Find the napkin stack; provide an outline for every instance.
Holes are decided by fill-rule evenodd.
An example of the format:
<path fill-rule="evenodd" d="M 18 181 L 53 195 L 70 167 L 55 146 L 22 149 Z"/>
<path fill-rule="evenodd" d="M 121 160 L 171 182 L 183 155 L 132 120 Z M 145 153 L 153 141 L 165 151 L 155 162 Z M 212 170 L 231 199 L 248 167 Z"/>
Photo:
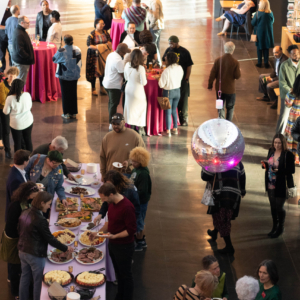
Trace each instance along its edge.
<path fill-rule="evenodd" d="M 62 299 L 67 295 L 67 291 L 58 283 L 57 282 L 53 282 L 53 284 L 49 287 L 48 292 L 51 296 L 57 299 Z"/>

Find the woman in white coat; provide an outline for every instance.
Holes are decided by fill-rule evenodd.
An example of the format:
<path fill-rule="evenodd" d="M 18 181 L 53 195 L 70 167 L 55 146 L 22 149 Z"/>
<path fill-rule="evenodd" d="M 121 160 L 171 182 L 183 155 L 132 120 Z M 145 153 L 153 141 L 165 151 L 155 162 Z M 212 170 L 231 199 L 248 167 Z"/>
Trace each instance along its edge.
<path fill-rule="evenodd" d="M 130 61 L 126 65 L 124 71 L 124 77 L 127 82 L 125 90 L 125 96 L 126 100 L 124 110 L 124 115 L 126 123 L 132 126 L 132 128 L 139 127 L 139 135 L 145 135 L 145 131 L 144 128 L 146 124 L 147 102 L 144 87 L 147 83 L 146 72 L 144 66 L 144 57 L 142 53 L 139 49 L 136 49 L 131 52 Z"/>

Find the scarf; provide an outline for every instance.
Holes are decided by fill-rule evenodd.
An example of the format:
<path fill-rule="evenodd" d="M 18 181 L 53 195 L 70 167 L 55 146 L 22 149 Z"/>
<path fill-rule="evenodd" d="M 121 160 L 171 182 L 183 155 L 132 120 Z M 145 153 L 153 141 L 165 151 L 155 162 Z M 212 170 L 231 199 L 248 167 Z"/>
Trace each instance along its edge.
<path fill-rule="evenodd" d="M 134 24 L 138 25 L 145 21 L 146 15 L 146 10 L 140 7 L 139 7 L 132 6 L 128 8 L 124 11 L 125 13 L 125 14 L 130 21 L 136 23 Z"/>

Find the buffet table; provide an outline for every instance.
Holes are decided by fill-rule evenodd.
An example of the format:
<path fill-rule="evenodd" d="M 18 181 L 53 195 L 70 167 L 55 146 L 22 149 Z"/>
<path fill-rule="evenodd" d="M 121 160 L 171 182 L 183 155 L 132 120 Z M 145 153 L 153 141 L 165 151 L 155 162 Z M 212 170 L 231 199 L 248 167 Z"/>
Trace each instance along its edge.
<path fill-rule="evenodd" d="M 96 247 L 103 252 L 103 259 L 99 262 L 93 265 L 86 265 L 78 263 L 74 258 L 70 263 L 64 264 L 55 264 L 46 259 L 46 262 L 44 270 L 44 274 L 52 270 L 59 270 L 68 271 L 68 266 L 73 266 L 73 273 L 74 277 L 78 274 L 85 271 L 91 271 L 103 268 L 106 270 L 100 271 L 107 276 L 107 281 L 115 281 L 115 275 L 113 265 L 108 253 L 108 242 L 107 238 L 104 244 Z M 59 230 L 63 230 L 62 228 L 54 225 L 58 218 L 58 213 L 55 208 L 55 204 L 57 197 L 56 195 L 52 203 L 51 212 L 49 226 L 52 233 Z M 72 230 L 76 236 L 76 240 L 78 241 L 78 245 L 77 252 L 81 249 L 87 247 L 82 245 L 79 241 L 79 237 L 80 233 L 85 232 L 80 229 L 88 224 L 87 222 L 82 222 L 81 227 L 77 229 Z M 106 284 L 104 284 L 97 288 L 94 296 L 101 296 L 102 300 L 106 300 Z M 49 287 L 43 283 L 42 285 L 41 300 L 50 299 L 47 291 Z M 97 172 L 96 174 L 98 179 L 101 179 L 100 170 L 99 164 L 97 164 Z M 101 224 L 98 229 L 103 226 L 106 220 L 102 219 Z M 68 287 L 72 285 L 76 287 L 76 283 L 74 281 L 68 285 Z M 86 173 L 84 176 L 92 177 L 95 175 Z M 91 195 L 91 197 L 96 197 L 99 195 L 95 189 L 95 195 Z M 95 211 L 93 214 L 93 219 L 99 214 Z M 65 182 L 63 186 L 69 186 L 72 184 Z M 82 164 L 82 168 L 86 170 L 86 164 Z M 48 247 L 48 251 L 54 248 L 49 245 Z M 75 196 L 66 194 L 67 197 L 77 197 Z M 79 203 L 79 209 L 80 207 L 80 198 L 78 195 Z M 81 174 L 80 171 L 77 173 L 71 173 L 74 174 Z M 74 244 L 70 245 L 74 247 Z M 90 186 L 87 187 L 91 188 Z"/>
<path fill-rule="evenodd" d="M 30 67 L 26 83 L 24 87 L 24 91 L 30 93 L 33 101 L 39 101 L 42 103 L 46 103 L 46 101 L 57 101 L 58 98 L 61 97 L 61 90 L 60 86 L 59 79 L 55 77 L 56 69 L 56 64 L 53 63 L 52 58 L 56 52 L 57 48 L 55 44 L 50 44 L 48 48 L 46 42 L 40 42 L 39 46 L 33 45 L 34 47 L 35 64 L 30 66 Z"/>

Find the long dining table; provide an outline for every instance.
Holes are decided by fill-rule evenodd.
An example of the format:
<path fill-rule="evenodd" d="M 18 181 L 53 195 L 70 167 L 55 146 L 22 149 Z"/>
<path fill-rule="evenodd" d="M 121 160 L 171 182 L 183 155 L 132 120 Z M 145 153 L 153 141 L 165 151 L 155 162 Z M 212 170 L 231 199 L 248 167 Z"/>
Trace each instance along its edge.
<path fill-rule="evenodd" d="M 68 271 L 68 266 L 73 266 L 73 274 L 75 278 L 77 274 L 86 271 L 91 271 L 105 268 L 102 273 L 106 275 L 107 281 L 116 281 L 114 270 L 111 259 L 108 252 L 108 239 L 101 245 L 96 248 L 103 252 L 103 259 L 99 262 L 93 265 L 87 265 L 81 264 L 74 259 L 70 262 L 66 264 L 55 264 L 49 261 L 47 257 L 44 270 L 44 274 L 48 272 L 53 270 L 57 270 Z M 50 230 L 52 233 L 60 230 L 64 229 L 53 224 L 57 222 L 59 212 L 56 211 L 56 205 L 57 195 L 55 195 L 51 208 L 50 220 L 49 223 Z M 88 224 L 88 222 L 82 222 L 81 226 L 78 229 L 72 230 L 76 236 L 75 240 L 79 241 L 78 242 L 78 246 L 76 250 L 79 251 L 87 246 L 84 246 L 80 243 L 79 238 L 80 234 L 85 231 L 82 228 Z M 100 296 L 102 300 L 106 300 L 106 284 L 104 284 L 97 288 L 94 296 Z M 44 282 L 42 284 L 41 300 L 50 299 L 48 295 L 48 287 Z M 92 177 L 96 176 L 98 180 L 101 180 L 100 167 L 97 163 L 97 172 L 94 174 L 87 173 L 83 176 Z M 65 181 L 64 184 L 64 188 L 73 184 L 71 184 Z M 104 224 L 106 220 L 102 219 L 101 224 L 98 228 L 101 228 Z M 99 197 L 96 189 L 95 189 L 95 194 L 90 197 Z M 76 286 L 76 284 L 73 280 L 67 287 L 72 286 L 70 285 Z M 93 219 L 99 214 L 95 211 L 93 214 Z M 66 192 L 66 197 L 77 197 L 73 195 L 68 195 Z M 82 169 L 86 169 L 86 164 L 82 164 Z M 81 174 L 81 171 L 75 173 L 71 173 L 74 175 Z M 53 249 L 53 247 L 49 245 L 48 250 L 49 251 Z M 80 209 L 80 197 L 78 196 L 78 200 L 79 206 Z M 88 186 L 88 187 L 93 189 L 92 187 Z M 70 245 L 74 247 L 74 244 Z"/>

